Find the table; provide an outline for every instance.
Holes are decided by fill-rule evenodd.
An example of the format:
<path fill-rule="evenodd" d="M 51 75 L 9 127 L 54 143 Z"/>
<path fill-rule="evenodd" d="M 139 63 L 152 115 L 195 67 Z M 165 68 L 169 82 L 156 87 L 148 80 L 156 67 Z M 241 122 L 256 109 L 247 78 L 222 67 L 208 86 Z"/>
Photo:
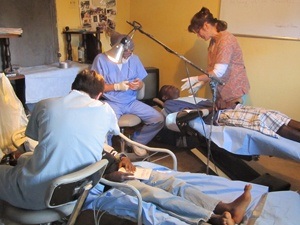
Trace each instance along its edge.
<path fill-rule="evenodd" d="M 65 69 L 60 68 L 58 67 L 59 63 L 54 63 L 54 64 L 20 68 L 19 73 L 24 75 L 25 79 L 25 100 L 26 104 L 31 104 L 47 98 L 58 97 L 64 96 L 69 93 L 71 89 L 71 85 L 75 78 L 78 73 L 82 70 L 90 67 L 90 64 L 83 64 L 75 62 L 70 62 L 70 67 Z"/>

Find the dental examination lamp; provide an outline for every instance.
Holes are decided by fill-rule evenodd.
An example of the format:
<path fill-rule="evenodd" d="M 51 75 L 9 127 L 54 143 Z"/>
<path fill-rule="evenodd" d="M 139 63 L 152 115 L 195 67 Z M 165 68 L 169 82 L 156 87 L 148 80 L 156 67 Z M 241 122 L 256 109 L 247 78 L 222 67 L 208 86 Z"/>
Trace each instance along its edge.
<path fill-rule="evenodd" d="M 141 27 L 141 25 L 137 22 L 133 22 L 132 26 L 134 27 L 127 35 L 127 36 L 121 39 L 120 43 L 115 43 L 117 44 L 113 45 L 111 49 L 105 52 L 105 53 L 110 60 L 115 63 L 121 63 L 122 61 L 123 52 L 127 49 L 128 49 L 131 41 L 136 30 L 140 29 Z"/>

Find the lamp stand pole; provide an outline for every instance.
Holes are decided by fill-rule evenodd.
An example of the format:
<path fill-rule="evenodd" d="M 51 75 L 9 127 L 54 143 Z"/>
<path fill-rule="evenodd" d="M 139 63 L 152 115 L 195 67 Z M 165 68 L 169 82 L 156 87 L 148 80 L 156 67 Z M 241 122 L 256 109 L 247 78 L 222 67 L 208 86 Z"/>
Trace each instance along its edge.
<path fill-rule="evenodd" d="M 193 67 L 209 77 L 211 79 L 210 84 L 213 96 L 212 103 L 213 101 L 213 107 L 211 120 L 209 136 L 208 141 L 208 145 L 206 174 L 209 174 L 209 166 L 211 151 L 211 136 L 213 123 L 215 112 L 216 93 L 218 84 L 223 85 L 225 84 L 222 81 L 216 77 L 211 75 L 193 63 L 182 55 L 181 55 L 168 47 L 164 44 L 155 38 L 151 35 L 142 30 L 142 28 L 141 24 L 135 21 L 131 22 L 125 21 L 129 24 L 134 27 L 134 30 L 138 30 L 141 33 L 145 35 L 160 45 L 168 52 L 175 55 Z"/>
<path fill-rule="evenodd" d="M 209 174 L 209 167 L 211 152 L 211 139 L 212 129 L 214 121 L 215 113 L 215 104 L 216 100 L 217 90 L 218 83 L 211 80 L 210 85 L 212 92 L 213 95 L 212 100 L 213 105 L 211 118 L 210 123 L 210 129 L 208 141 L 208 145 L 207 160 L 206 174 Z"/>
<path fill-rule="evenodd" d="M 168 47 L 164 44 L 155 38 L 151 35 L 143 31 L 142 28 L 141 24 L 135 21 L 133 23 L 126 21 L 129 24 L 134 27 L 134 30 L 137 30 L 148 37 L 153 40 L 160 45 L 165 48 L 165 50 L 169 52 L 170 53 L 175 55 L 189 64 L 204 74 L 208 76 L 211 80 L 216 82 L 222 85 L 224 85 L 224 83 L 216 77 L 211 75 L 199 67 L 197 66 L 192 62 L 186 58 L 182 55 L 181 55 Z"/>

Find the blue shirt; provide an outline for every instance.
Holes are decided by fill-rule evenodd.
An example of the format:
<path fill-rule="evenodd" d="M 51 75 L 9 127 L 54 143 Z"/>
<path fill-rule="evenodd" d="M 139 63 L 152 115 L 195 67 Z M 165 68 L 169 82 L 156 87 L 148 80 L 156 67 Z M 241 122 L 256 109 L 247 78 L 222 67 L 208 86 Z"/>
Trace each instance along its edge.
<path fill-rule="evenodd" d="M 106 103 L 91 98 L 85 93 L 77 91 L 72 91 L 66 96 L 61 98 L 49 99 L 43 100 L 37 104 L 33 111 L 26 130 L 26 135 L 31 138 L 39 142 L 32 155 L 25 159 L 19 158 L 17 166 L 0 170 L 1 198 L 16 206 L 29 209 L 39 209 L 46 208 L 45 202 L 46 191 L 51 181 L 58 177 L 78 170 L 101 159 L 105 139 L 108 131 L 114 134 L 119 134 L 119 129 L 116 117 L 111 107 Z"/>

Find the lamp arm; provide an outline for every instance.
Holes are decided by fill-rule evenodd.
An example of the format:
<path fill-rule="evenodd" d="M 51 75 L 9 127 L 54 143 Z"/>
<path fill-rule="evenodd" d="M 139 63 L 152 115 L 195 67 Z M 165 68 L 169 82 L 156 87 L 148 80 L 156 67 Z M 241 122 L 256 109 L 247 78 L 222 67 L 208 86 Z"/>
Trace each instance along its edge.
<path fill-rule="evenodd" d="M 211 80 L 216 82 L 219 84 L 224 85 L 224 84 L 220 79 L 215 76 L 210 75 L 210 74 L 194 64 L 194 63 L 189 60 L 182 55 L 171 49 L 163 43 L 155 38 L 154 37 L 154 36 L 149 34 L 142 30 L 142 28 L 141 24 L 135 21 L 133 23 L 126 21 L 129 24 L 134 27 L 134 29 L 145 35 L 160 45 L 168 52 L 175 55 L 192 66 L 193 67 L 209 77 Z"/>

